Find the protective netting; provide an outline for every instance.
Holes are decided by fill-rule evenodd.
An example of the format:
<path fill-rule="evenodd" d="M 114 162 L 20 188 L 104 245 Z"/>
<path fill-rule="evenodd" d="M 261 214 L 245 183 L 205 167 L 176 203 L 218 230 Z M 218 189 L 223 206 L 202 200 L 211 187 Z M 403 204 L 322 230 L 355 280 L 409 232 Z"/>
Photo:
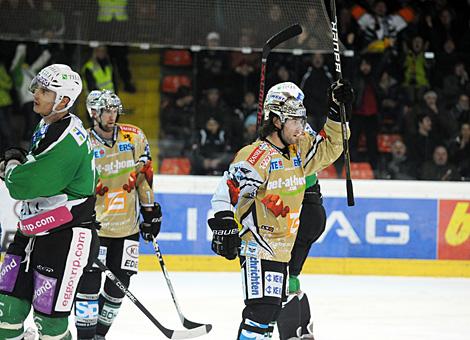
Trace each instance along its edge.
<path fill-rule="evenodd" d="M 256 50 L 262 47 L 266 39 L 286 27 L 297 22 L 302 25 L 305 33 L 279 48 L 324 51 L 331 51 L 331 40 L 328 20 L 323 0 L 199 0 L 82 0 L 78 1 L 46 0 L 0 1 L 0 39 L 63 42 L 87 44 L 91 41 L 96 41 L 111 44 L 137 45 L 146 44 L 150 47 L 177 47 L 206 46 L 208 33 L 213 32 L 219 34 L 221 48 L 236 48 L 250 47 Z"/>

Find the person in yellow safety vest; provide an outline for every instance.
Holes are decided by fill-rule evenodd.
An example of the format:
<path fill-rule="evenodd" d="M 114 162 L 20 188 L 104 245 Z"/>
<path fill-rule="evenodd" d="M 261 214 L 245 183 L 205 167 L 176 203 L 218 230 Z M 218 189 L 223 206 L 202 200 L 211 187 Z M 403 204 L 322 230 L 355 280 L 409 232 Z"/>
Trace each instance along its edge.
<path fill-rule="evenodd" d="M 82 72 L 85 87 L 88 93 L 94 90 L 108 90 L 116 92 L 117 88 L 114 84 L 116 84 L 112 64 L 105 46 L 98 46 L 93 51 L 93 56 L 83 65 Z"/>
<path fill-rule="evenodd" d="M 110 22 L 114 19 L 117 21 L 128 21 L 127 7 L 128 1 L 126 0 L 98 0 L 99 9 L 97 19 L 98 22 Z"/>

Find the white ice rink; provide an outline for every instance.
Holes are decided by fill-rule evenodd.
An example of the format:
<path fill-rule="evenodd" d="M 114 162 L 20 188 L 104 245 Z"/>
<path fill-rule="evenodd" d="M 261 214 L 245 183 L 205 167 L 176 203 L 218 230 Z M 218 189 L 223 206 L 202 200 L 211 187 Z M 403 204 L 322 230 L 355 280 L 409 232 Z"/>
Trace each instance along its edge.
<path fill-rule="evenodd" d="M 386 277 L 362 276 L 304 275 L 301 278 L 302 289 L 308 293 L 313 315 L 315 340 L 470 340 L 470 279 L 444 278 Z M 214 340 L 231 340 L 235 339 L 243 306 L 240 279 L 238 273 L 187 273 L 171 272 L 170 276 L 178 299 L 183 312 L 190 321 L 213 324 L 213 329 L 209 334 L 197 339 Z M 182 329 L 163 275 L 159 272 L 141 272 L 132 280 L 131 291 L 167 328 Z M 132 339 L 167 339 L 127 298 L 107 338 L 109 340 Z"/>

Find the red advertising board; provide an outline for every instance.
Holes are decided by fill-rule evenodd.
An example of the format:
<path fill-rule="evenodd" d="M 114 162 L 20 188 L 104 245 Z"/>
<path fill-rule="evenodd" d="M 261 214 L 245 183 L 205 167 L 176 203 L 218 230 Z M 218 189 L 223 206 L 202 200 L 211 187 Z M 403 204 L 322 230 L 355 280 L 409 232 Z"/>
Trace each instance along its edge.
<path fill-rule="evenodd" d="M 438 259 L 461 259 L 470 260 L 470 201 L 462 200 L 440 200 L 439 204 Z"/>

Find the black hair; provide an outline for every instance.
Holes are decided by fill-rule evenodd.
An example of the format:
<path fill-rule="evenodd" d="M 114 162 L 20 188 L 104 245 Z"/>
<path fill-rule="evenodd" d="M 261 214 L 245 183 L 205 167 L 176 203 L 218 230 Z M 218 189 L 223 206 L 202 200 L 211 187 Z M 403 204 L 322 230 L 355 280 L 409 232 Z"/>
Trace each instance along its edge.
<path fill-rule="evenodd" d="M 259 130 L 259 133 L 260 139 L 264 140 L 265 139 L 274 132 L 278 130 L 278 129 L 275 125 L 273 120 L 276 115 L 271 112 L 269 113 L 269 117 L 267 120 L 263 120 L 263 121 Z"/>

